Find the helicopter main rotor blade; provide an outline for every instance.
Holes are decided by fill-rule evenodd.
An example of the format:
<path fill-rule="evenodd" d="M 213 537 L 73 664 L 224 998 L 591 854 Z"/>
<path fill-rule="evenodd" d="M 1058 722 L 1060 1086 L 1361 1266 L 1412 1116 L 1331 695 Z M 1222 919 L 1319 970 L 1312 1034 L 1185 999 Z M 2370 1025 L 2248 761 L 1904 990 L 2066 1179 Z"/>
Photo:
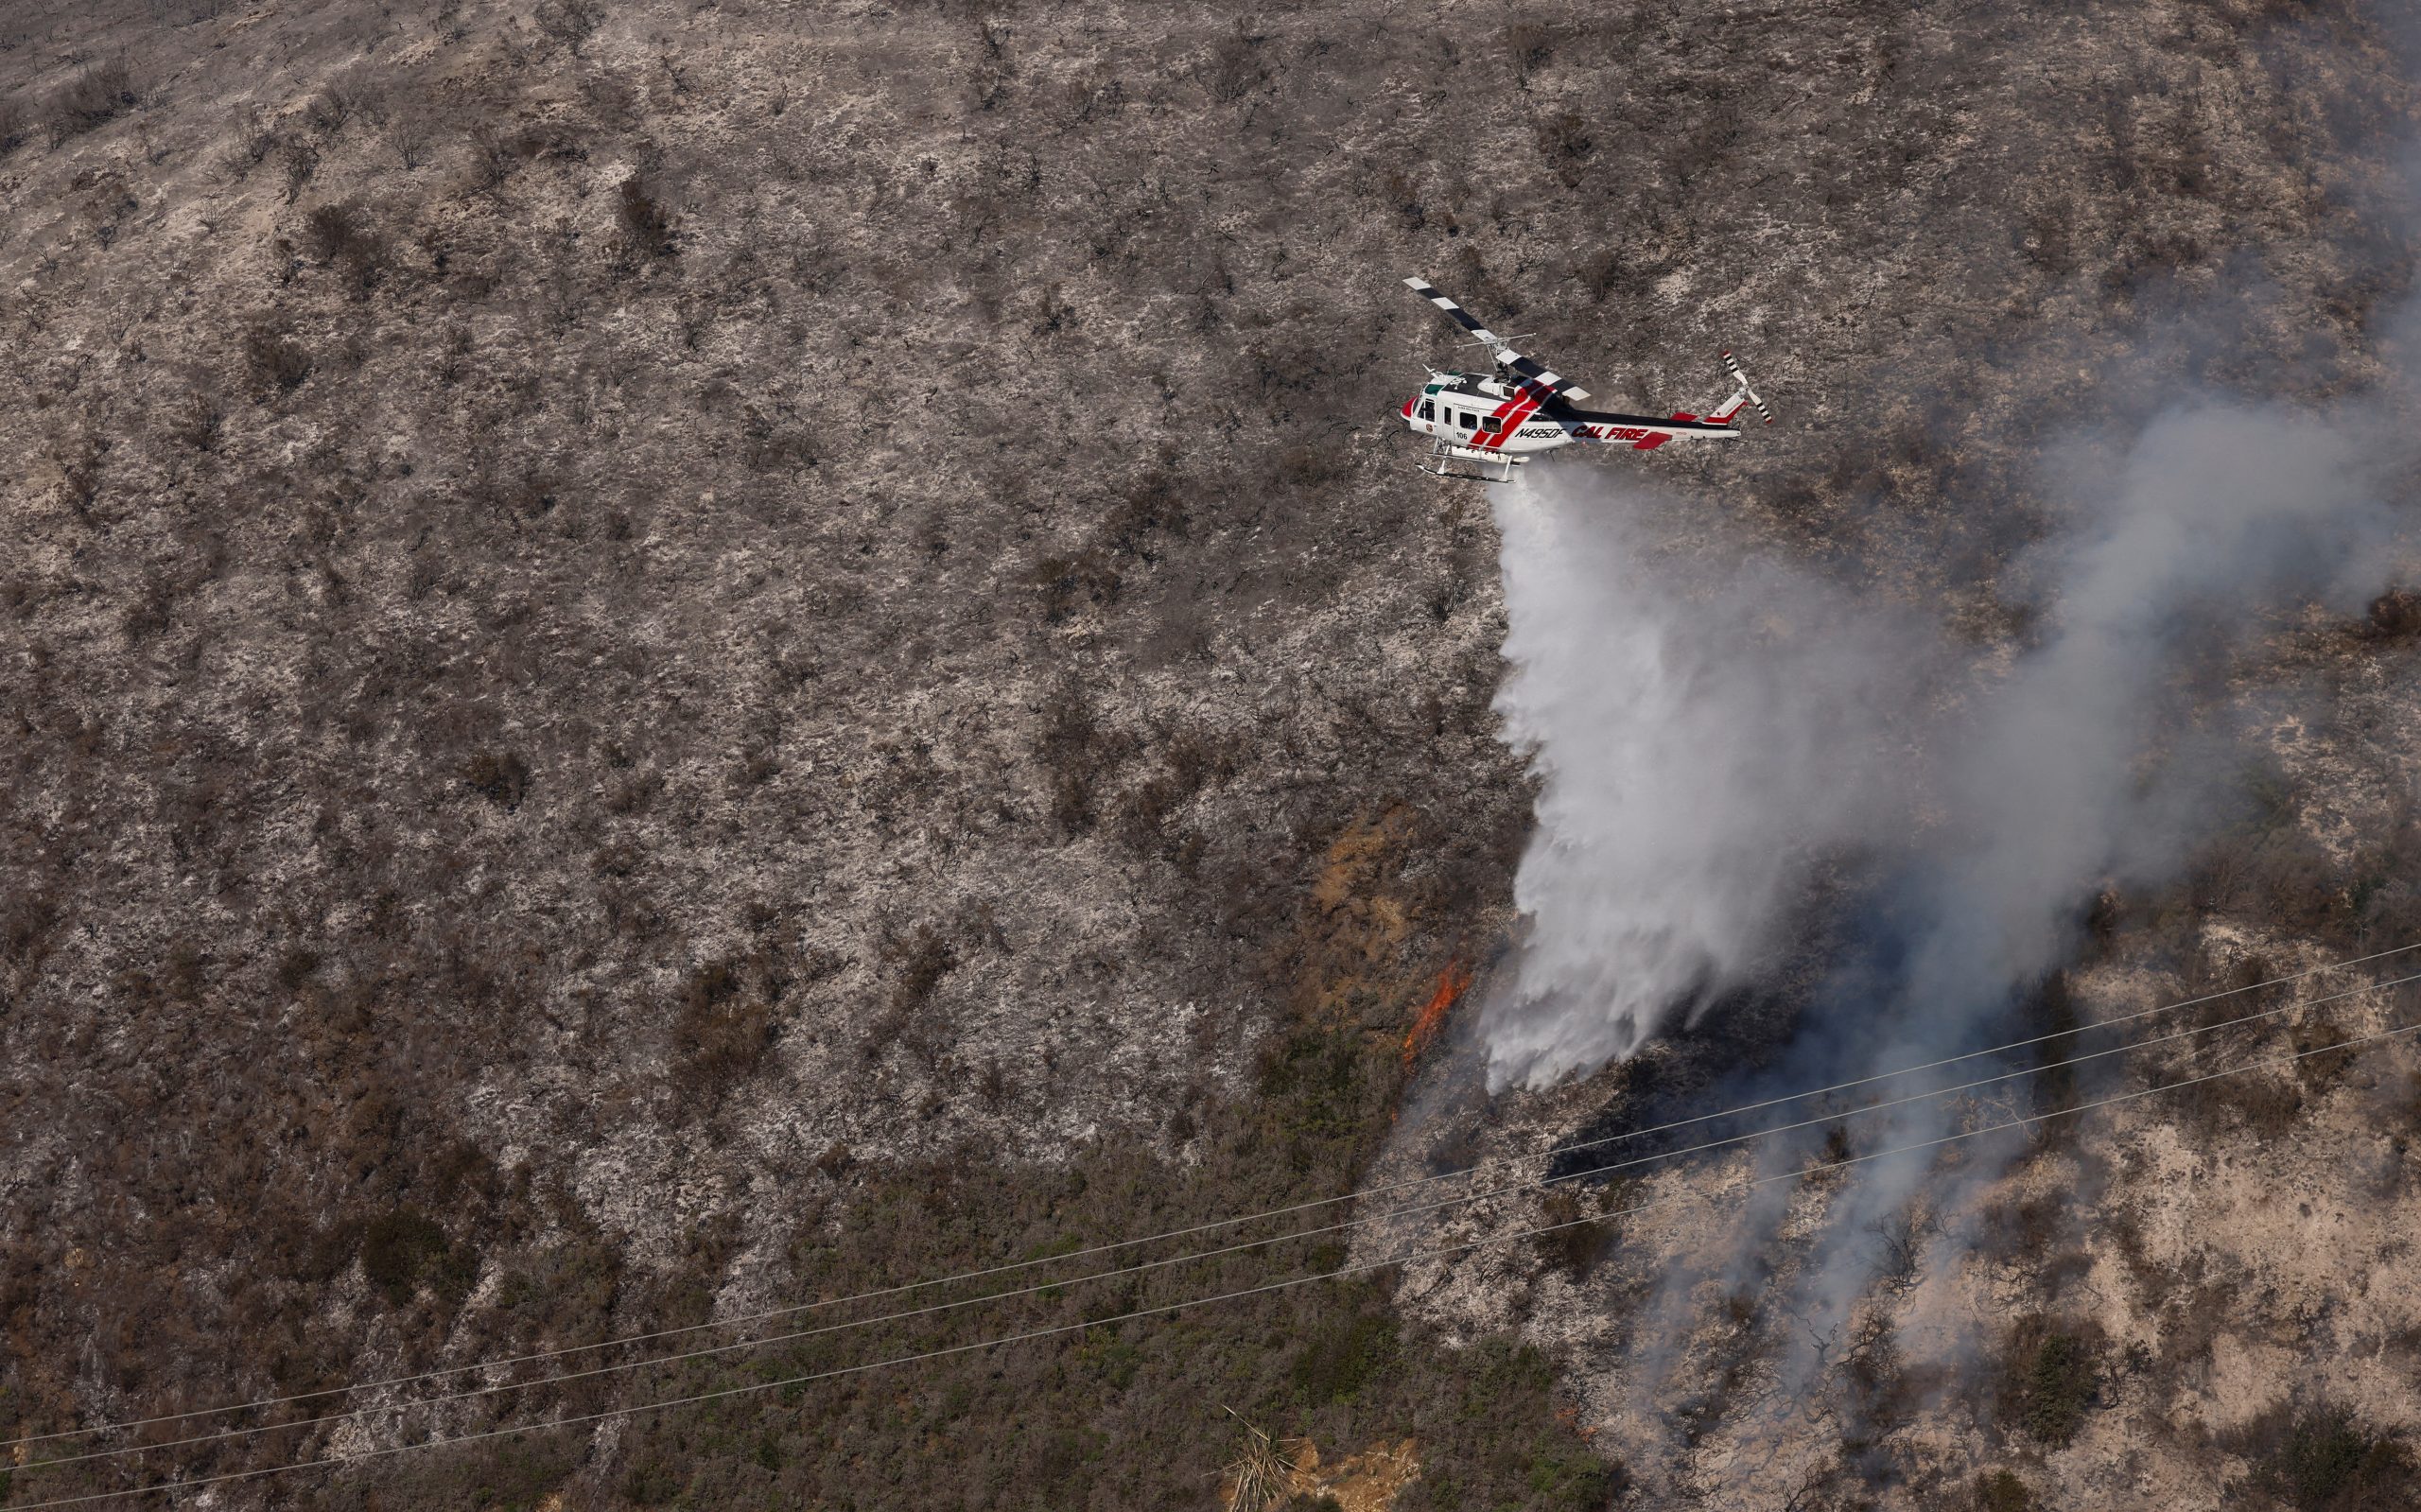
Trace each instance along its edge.
<path fill-rule="evenodd" d="M 1489 348 L 1494 361 L 1521 376 L 1524 387 L 1536 390 L 1536 397 L 1542 402 L 1560 397 L 1582 400 L 1588 393 L 1535 361 L 1514 350 L 1459 304 L 1421 278 L 1408 277 L 1402 282 Z"/>
<path fill-rule="evenodd" d="M 1503 340 L 1478 322 L 1471 313 L 1424 280 L 1418 277 L 1408 277 L 1402 281 L 1420 297 L 1430 302 L 1474 338 L 1485 342 L 1492 349 L 1503 347 Z"/>

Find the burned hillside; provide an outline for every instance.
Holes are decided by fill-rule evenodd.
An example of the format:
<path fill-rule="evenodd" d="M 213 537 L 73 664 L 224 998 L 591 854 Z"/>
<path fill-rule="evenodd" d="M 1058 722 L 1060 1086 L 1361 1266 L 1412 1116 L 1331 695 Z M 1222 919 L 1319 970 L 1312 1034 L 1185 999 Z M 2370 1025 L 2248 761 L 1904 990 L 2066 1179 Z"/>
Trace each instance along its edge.
<path fill-rule="evenodd" d="M 2412 104 L 2395 36 L 2360 6 L 1682 7 L 1648 17 L 1454 25 L 1354 3 L 1213 17 L 1106 6 L 27 3 L 0 13 L 0 647 L 12 739 L 0 803 L 0 1438 L 272 1397 L 285 1422 L 363 1406 L 335 1387 L 854 1293 L 1350 1190 L 1389 1133 L 1416 1015 L 1507 938 L 1533 783 L 1492 713 L 1506 624 L 1487 499 L 1419 478 L 1392 414 L 1446 340 L 1398 278 L 1422 271 L 1626 406 L 1711 398 L 1736 346 L 1785 419 L 1716 458 L 1619 457 L 1768 543 L 1944 617 L 1977 644 L 2026 633 L 1994 571 L 2042 527 L 2045 439 L 2142 417 L 2165 384 L 2322 399 L 2371 384 L 2410 259 L 2385 211 Z M 227 1485 L 213 1504 L 910 1505 L 1215 1505 L 1242 1416 L 1343 1451 L 1413 1435 L 1422 1447 L 1397 1506 L 1658 1504 L 1578 1431 L 1624 1364 L 1510 1305 L 1398 1308 L 1390 1274 L 672 1413 Z M 18 1452 L 9 1503 L 315 1458 L 775 1379 L 1337 1268 L 1332 1239 L 669 1368 L 47 1470 Z M 2392 722 L 2404 635 L 2391 603 L 2343 674 Z M 2384 1429 L 2287 1416 L 2238 1430 L 2284 1444 Z M 2273 895 L 2237 873 L 2224 906 L 2267 920 Z M 1553 1122 L 1515 1099 L 1472 1139 Z M 2325 761 L 2300 776 L 2314 810 L 2345 780 Z"/>

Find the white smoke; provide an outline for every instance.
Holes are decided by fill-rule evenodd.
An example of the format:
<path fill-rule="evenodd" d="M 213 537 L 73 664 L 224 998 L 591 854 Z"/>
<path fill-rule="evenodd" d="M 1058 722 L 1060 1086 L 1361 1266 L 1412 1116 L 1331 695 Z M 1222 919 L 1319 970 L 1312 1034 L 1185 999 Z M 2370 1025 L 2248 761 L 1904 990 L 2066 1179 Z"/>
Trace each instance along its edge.
<path fill-rule="evenodd" d="M 2169 876 L 2190 847 L 2238 810 L 2231 786 L 2240 763 L 2162 759 L 2169 738 L 2189 714 L 2175 685 L 2181 667 L 2275 625 L 2278 613 L 2310 601 L 2345 615 L 2389 585 L 2386 549 L 2395 522 L 2380 495 L 2377 461 L 2392 432 L 2332 426 L 2281 407 L 2221 406 L 2168 413 L 2148 426 L 2112 482 L 2026 564 L 2050 624 L 2046 638 L 1981 696 L 1962 725 L 1937 738 L 1953 815 L 1932 856 L 1947 875 L 1906 990 L 1927 1002 L 1974 1001 L 2059 964 L 2082 895 L 2104 876 L 2149 884 Z"/>
<path fill-rule="evenodd" d="M 1925 1038 L 2007 999 L 2012 986 L 2060 963 L 2082 903 L 2104 878 L 2157 881 L 2226 813 L 2226 763 L 2179 758 L 2188 710 L 2179 673 L 2304 602 L 2347 612 L 2389 584 L 2386 552 L 2395 523 L 2382 479 L 2409 455 L 2395 426 L 2319 420 L 2280 406 L 2204 406 L 2155 419 L 2105 478 L 2081 478 L 2074 515 L 2009 573 L 2042 614 L 2040 639 L 1999 664 L 1959 665 L 1925 618 L 1764 553 L 1739 551 L 1681 505 L 1576 468 L 1497 492 L 1511 672 L 1497 703 L 1510 741 L 1530 753 L 1541 780 L 1537 828 L 1515 886 L 1526 930 L 1514 968 L 1483 1015 L 1493 1084 L 1542 1084 L 1633 1052 L 1662 1023 L 1768 967 L 1818 867 L 1855 852 L 1903 881 L 1895 981 L 1863 983 L 1880 1022 Z"/>
<path fill-rule="evenodd" d="M 1813 859 L 1843 843 L 1906 826 L 1900 722 L 1935 659 L 1923 623 L 1864 605 L 1777 559 L 1681 547 L 1681 509 L 1638 491 L 1614 495 L 1570 470 L 1496 495 L 1512 670 L 1496 700 L 1507 739 L 1529 753 L 1541 780 L 1536 832 L 1519 871 L 1515 895 L 1528 930 L 1510 991 L 1497 995 L 1488 1016 L 1492 1082 L 1541 1082 L 1633 1051 L 1666 1015 L 1756 976 Z"/>

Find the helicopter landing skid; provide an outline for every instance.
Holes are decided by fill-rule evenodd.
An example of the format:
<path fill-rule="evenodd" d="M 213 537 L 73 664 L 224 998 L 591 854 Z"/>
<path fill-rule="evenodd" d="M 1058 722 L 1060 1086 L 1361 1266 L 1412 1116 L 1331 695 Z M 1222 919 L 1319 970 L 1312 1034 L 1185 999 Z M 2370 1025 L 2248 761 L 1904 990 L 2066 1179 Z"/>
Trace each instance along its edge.
<path fill-rule="evenodd" d="M 1522 459 L 1440 442 L 1433 442 L 1429 461 L 1416 463 L 1420 470 L 1436 477 L 1491 482 L 1509 482 Z"/>

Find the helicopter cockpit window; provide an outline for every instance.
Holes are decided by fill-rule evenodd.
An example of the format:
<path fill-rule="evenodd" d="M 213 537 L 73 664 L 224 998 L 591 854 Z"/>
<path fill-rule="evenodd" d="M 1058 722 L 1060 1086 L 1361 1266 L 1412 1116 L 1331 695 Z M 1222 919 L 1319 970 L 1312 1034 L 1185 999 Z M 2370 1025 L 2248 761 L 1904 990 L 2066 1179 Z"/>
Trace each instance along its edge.
<path fill-rule="evenodd" d="M 1423 401 L 1420 408 L 1420 418 L 1425 421 L 1433 421 L 1435 417 L 1435 401 Z"/>

